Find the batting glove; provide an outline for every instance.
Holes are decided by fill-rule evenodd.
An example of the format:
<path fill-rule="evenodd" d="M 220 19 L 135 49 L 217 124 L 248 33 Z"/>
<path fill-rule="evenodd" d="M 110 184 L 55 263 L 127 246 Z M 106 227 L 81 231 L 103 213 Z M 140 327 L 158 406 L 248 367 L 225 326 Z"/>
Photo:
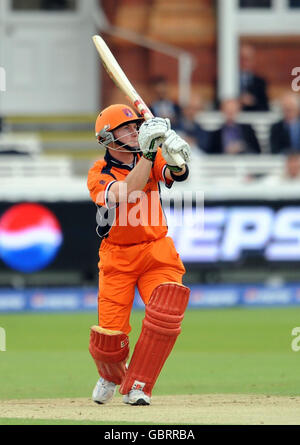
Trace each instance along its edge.
<path fill-rule="evenodd" d="M 178 154 L 182 159 L 185 164 L 190 163 L 190 154 L 191 152 L 189 144 L 185 141 L 179 136 L 177 134 L 174 130 L 169 130 L 165 136 L 166 138 L 162 146 L 162 152 L 163 156 L 167 163 L 169 170 L 176 172 L 180 172 L 182 169 L 178 166 L 177 162 L 178 158 Z"/>
<path fill-rule="evenodd" d="M 165 139 L 166 134 L 170 129 L 170 123 L 169 119 L 165 119 L 156 117 L 144 122 L 140 128 L 139 133 L 139 142 L 140 148 L 145 158 L 154 162 L 156 155 L 158 147 L 162 144 Z"/>

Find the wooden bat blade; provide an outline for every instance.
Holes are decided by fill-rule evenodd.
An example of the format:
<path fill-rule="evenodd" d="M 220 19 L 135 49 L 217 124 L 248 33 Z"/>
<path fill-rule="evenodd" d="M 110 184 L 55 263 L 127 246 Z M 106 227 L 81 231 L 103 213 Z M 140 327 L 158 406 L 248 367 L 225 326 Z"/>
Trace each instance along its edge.
<path fill-rule="evenodd" d="M 124 72 L 115 58 L 104 40 L 100 36 L 97 35 L 93 36 L 93 40 L 101 59 L 104 67 L 107 72 L 112 80 L 121 91 L 128 97 L 131 102 L 146 120 L 147 120 L 153 117 L 153 115 L 149 109 L 135 89 L 130 82 Z"/>
<path fill-rule="evenodd" d="M 154 117 L 152 113 L 143 100 L 132 85 L 117 61 L 110 50 L 103 38 L 96 34 L 93 38 L 94 43 L 99 54 L 103 65 L 108 74 L 112 80 L 121 91 L 128 97 L 130 101 L 135 107 L 139 113 L 143 116 L 146 121 Z M 182 167 L 185 163 L 181 156 L 178 153 L 176 156 L 176 162 L 177 166 Z"/>

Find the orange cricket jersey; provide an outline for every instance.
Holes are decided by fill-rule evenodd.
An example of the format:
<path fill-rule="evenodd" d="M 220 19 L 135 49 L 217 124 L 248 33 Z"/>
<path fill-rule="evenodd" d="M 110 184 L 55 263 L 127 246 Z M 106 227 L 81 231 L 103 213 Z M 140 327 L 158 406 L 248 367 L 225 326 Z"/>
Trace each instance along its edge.
<path fill-rule="evenodd" d="M 140 197 L 133 193 L 130 197 L 130 202 L 122 203 L 113 203 L 108 201 L 108 192 L 113 183 L 117 181 L 124 181 L 127 176 L 141 158 L 140 154 L 135 154 L 134 162 L 133 166 L 126 165 L 112 157 L 107 150 L 104 160 L 97 161 L 89 171 L 88 176 L 88 186 L 92 200 L 97 204 L 98 208 L 97 220 L 98 224 L 98 233 L 102 238 L 106 238 L 106 242 L 119 245 L 131 245 L 156 240 L 165 236 L 168 230 L 161 203 L 159 181 L 164 182 L 167 187 L 171 188 L 173 181 L 168 180 L 165 176 L 165 171 L 167 165 L 159 149 L 147 183 Z"/>

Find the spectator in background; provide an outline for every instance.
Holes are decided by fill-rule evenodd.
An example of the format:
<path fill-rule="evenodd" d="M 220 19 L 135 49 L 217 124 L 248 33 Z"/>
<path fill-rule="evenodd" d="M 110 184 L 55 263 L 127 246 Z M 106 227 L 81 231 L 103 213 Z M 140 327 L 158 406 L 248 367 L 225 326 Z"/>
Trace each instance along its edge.
<path fill-rule="evenodd" d="M 180 118 L 175 128 L 188 142 L 191 146 L 197 146 L 202 152 L 207 152 L 209 148 L 209 141 L 210 133 L 202 128 L 202 127 L 197 120 L 197 114 L 204 110 L 203 103 L 202 99 L 198 96 L 194 96 L 187 105 L 182 108 L 182 113 Z"/>
<path fill-rule="evenodd" d="M 154 101 L 151 103 L 150 108 L 154 116 L 165 118 L 169 118 L 171 122 L 172 127 L 177 126 L 181 115 L 181 108 L 177 103 L 170 99 L 169 94 L 169 87 L 168 82 L 166 78 L 162 76 L 158 76 L 153 78 L 151 83 L 152 87 L 155 97 Z"/>
<path fill-rule="evenodd" d="M 243 44 L 240 50 L 240 98 L 243 111 L 268 111 L 269 109 L 266 80 L 255 74 L 255 49 L 251 45 Z"/>
<path fill-rule="evenodd" d="M 286 93 L 281 100 L 281 106 L 283 114 L 283 119 L 280 121 L 272 125 L 270 138 L 271 152 L 274 154 L 282 153 L 290 149 L 296 150 L 300 152 L 300 108 L 298 99 L 296 95 L 292 93 Z"/>
<path fill-rule="evenodd" d="M 221 128 L 213 132 L 210 141 L 209 154 L 243 154 L 260 153 L 261 149 L 255 133 L 251 125 L 238 123 L 237 118 L 240 111 L 240 102 L 236 99 L 226 99 L 221 104 L 221 109 L 224 115 L 225 121 Z"/>

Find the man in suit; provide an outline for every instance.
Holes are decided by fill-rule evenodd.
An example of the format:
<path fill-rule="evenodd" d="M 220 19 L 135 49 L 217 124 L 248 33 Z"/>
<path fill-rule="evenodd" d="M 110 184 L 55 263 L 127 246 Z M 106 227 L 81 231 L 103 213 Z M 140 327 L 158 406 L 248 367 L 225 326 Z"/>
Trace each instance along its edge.
<path fill-rule="evenodd" d="M 243 111 L 269 111 L 269 106 L 267 92 L 267 87 L 265 79 L 255 74 L 255 50 L 251 45 L 243 44 L 240 50 L 240 98 Z"/>
<path fill-rule="evenodd" d="M 155 97 L 153 101 L 150 106 L 151 112 L 156 116 L 164 118 L 169 118 L 173 127 L 178 125 L 178 122 L 181 116 L 181 107 L 174 101 L 170 98 L 169 93 L 169 84 L 167 78 L 160 76 L 156 76 L 151 81 L 153 93 Z"/>
<path fill-rule="evenodd" d="M 234 99 L 227 99 L 222 102 L 221 109 L 225 117 L 225 121 L 222 127 L 212 133 L 210 144 L 209 154 L 243 154 L 260 153 L 261 149 L 255 133 L 251 125 L 237 123 L 237 117 L 240 111 L 240 104 L 238 100 Z"/>
<path fill-rule="evenodd" d="M 274 154 L 279 154 L 291 149 L 300 153 L 300 107 L 298 99 L 295 93 L 286 93 L 281 100 L 281 104 L 283 115 L 283 119 L 272 125 L 271 129 L 270 140 L 271 152 Z"/>

